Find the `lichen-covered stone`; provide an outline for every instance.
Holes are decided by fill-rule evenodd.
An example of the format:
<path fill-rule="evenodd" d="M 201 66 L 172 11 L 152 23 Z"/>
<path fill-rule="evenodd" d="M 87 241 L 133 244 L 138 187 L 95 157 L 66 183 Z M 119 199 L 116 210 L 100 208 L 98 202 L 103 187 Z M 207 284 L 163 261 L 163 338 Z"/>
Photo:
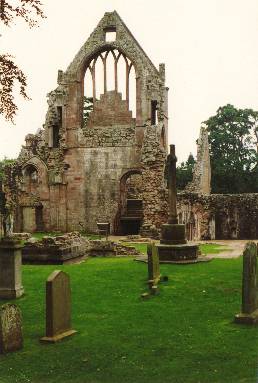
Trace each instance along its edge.
<path fill-rule="evenodd" d="M 4 353 L 11 352 L 19 350 L 23 347 L 22 322 L 22 318 L 20 309 L 16 305 L 12 304 L 6 304 L 1 307 L 0 312 L 0 353 Z"/>

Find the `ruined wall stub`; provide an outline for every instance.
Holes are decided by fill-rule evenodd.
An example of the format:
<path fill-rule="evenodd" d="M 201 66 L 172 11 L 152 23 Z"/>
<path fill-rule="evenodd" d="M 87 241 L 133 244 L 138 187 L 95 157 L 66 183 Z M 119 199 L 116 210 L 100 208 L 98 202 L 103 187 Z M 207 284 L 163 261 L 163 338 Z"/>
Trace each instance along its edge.
<path fill-rule="evenodd" d="M 209 149 L 208 134 L 207 130 L 203 127 L 201 127 L 199 137 L 197 143 L 197 160 L 193 172 L 193 180 L 186 186 L 186 191 L 199 194 L 205 194 L 209 195 L 211 191 L 211 169 Z"/>
<path fill-rule="evenodd" d="M 112 233 L 121 231 L 121 222 L 132 218 L 122 202 L 127 199 L 122 196 L 124 179 L 132 174 L 142 174 L 143 188 L 140 201 L 135 204 L 134 212 L 137 212 L 140 225 L 146 232 L 150 227 L 155 231 L 165 219 L 163 212 L 164 188 L 163 176 L 164 162 L 167 152 L 168 122 L 167 97 L 168 89 L 165 85 L 165 66 L 161 63 L 158 70 L 152 63 L 115 10 L 114 12 L 106 13 L 96 28 L 82 47 L 65 72 L 58 71 L 58 87 L 48 94 L 48 110 L 43 128 L 38 134 L 26 136 L 26 144 L 23 148 L 18 159 L 22 172 L 17 181 L 17 208 L 15 214 L 15 227 L 18 232 L 31 225 L 32 219 L 27 213 L 29 207 L 35 210 L 35 220 L 34 224 L 36 229 L 68 231 L 77 230 L 96 231 L 96 222 L 110 221 Z M 85 73 L 89 70 L 92 80 L 93 109 L 86 124 L 83 120 Z M 118 87 L 119 75 L 117 67 L 121 56 L 126 63 L 126 97 L 122 97 Z M 136 115 L 134 118 L 129 108 L 130 93 L 129 84 L 129 75 L 135 70 L 136 104 Z M 103 91 L 98 98 L 96 95 L 96 66 L 99 61 L 103 63 Z M 110 54 L 114 59 L 114 89 L 107 89 L 107 61 Z M 108 32 L 116 33 L 112 42 L 107 39 Z M 14 192 L 5 188 L 8 197 Z M 139 214 L 139 205 L 142 210 Z"/>

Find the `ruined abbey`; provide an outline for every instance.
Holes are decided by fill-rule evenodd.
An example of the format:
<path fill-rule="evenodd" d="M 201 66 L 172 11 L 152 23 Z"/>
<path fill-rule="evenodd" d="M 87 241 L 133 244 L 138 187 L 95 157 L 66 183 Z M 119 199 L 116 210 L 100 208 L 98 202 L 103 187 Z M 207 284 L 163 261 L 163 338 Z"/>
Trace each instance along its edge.
<path fill-rule="evenodd" d="M 86 42 L 81 48 L 65 72 L 58 71 L 58 87 L 48 94 L 48 110 L 43 128 L 36 135 L 30 134 L 25 137 L 26 144 L 23 148 L 5 186 L 8 203 L 13 206 L 14 224 L 14 231 L 60 231 L 64 232 L 77 230 L 96 232 L 98 222 L 111 222 L 111 232 L 116 234 L 139 233 L 155 233 L 164 219 L 165 211 L 165 187 L 163 178 L 164 166 L 168 144 L 167 89 L 165 85 L 165 65 L 160 63 L 159 70 L 155 67 L 116 12 L 106 13 Z"/>
<path fill-rule="evenodd" d="M 112 234 L 138 234 L 158 238 L 161 226 L 167 219 L 167 193 L 164 171 L 168 147 L 168 89 L 165 84 L 165 65 L 161 64 L 156 68 L 130 32 L 116 11 L 106 14 L 77 54 L 65 72 L 58 71 L 58 87 L 48 94 L 48 109 L 43 129 L 34 134 L 26 135 L 26 141 L 15 164 L 7 168 L 4 189 L 8 208 L 11 212 L 15 232 L 52 231 L 68 232 L 75 230 L 89 232 L 97 232 L 97 222 L 110 222 Z M 178 193 L 178 221 L 186 225 L 187 238 L 191 240 L 253 238 L 258 238 L 258 194 L 224 195 L 210 193 L 211 172 L 210 167 L 208 133 L 202 128 L 198 142 L 197 159 L 192 181 L 183 192 Z"/>

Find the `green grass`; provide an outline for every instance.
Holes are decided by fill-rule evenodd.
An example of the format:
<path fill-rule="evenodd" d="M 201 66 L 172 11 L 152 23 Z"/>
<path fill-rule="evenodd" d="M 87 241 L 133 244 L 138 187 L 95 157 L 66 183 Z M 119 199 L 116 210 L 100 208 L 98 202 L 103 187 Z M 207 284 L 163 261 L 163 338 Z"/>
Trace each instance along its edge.
<path fill-rule="evenodd" d="M 224 245 L 216 244 L 217 243 L 213 244 L 207 243 L 209 244 L 203 244 L 199 245 L 200 250 L 203 255 L 212 254 L 216 254 L 222 252 L 231 250 L 230 249 L 230 248 Z"/>
<path fill-rule="evenodd" d="M 20 351 L 0 357 L 0 383 L 62 383 L 204 383 L 219 383 L 256 382 L 258 359 L 258 328 L 237 325 L 232 323 L 235 314 L 239 312 L 241 303 L 241 281 L 242 259 L 214 260 L 210 262 L 184 266 L 176 265 L 161 265 L 161 274 L 169 276 L 169 281 L 160 285 L 160 295 L 144 301 L 139 297 L 146 289 L 147 266 L 143 263 L 136 262 L 129 258 L 93 258 L 84 263 L 61 266 L 23 266 L 23 278 L 26 295 L 15 302 L 22 308 L 24 332 L 24 348 Z M 79 331 L 76 335 L 57 344 L 41 345 L 38 340 L 44 333 L 44 290 L 46 277 L 57 268 L 66 271 L 71 277 L 73 308 L 73 328 Z"/>

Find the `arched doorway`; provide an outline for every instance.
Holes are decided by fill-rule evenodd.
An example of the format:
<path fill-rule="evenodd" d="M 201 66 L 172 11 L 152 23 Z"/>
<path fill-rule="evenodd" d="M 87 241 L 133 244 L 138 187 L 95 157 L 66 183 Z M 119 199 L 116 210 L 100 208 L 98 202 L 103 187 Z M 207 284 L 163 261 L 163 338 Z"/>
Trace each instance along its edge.
<path fill-rule="evenodd" d="M 128 235 L 139 234 L 140 228 L 142 222 L 143 216 L 143 210 L 142 187 L 142 175 L 140 170 L 135 169 L 129 171 L 121 177 L 120 184 L 120 194 L 119 215 L 118 230 L 120 234 L 124 235 Z"/>

